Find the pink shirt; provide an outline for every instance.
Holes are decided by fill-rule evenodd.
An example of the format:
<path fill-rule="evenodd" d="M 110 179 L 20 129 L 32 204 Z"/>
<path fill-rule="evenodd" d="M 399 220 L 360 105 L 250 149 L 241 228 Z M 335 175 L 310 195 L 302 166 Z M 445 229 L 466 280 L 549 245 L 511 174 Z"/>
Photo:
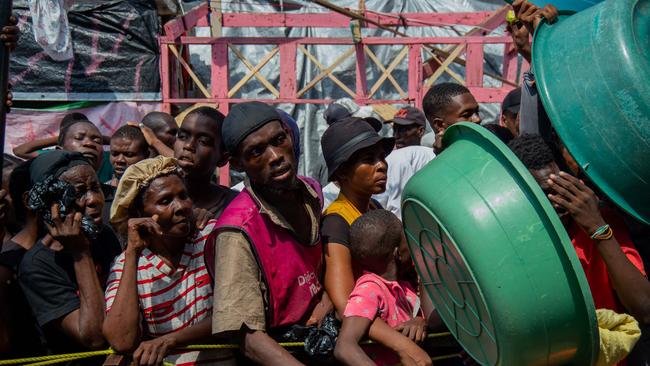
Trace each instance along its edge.
<path fill-rule="evenodd" d="M 408 282 L 404 281 L 388 281 L 373 273 L 365 272 L 357 281 L 353 290 L 349 297 L 347 305 L 344 312 L 345 317 L 357 316 L 373 320 L 378 317 L 385 321 L 389 326 L 394 327 L 417 316 L 422 314 L 420 307 L 419 297 Z"/>

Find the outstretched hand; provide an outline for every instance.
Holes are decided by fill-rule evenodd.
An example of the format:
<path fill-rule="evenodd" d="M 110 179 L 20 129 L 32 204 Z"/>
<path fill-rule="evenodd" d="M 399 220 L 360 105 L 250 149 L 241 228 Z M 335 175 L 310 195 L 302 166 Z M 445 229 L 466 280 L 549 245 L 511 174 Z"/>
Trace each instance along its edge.
<path fill-rule="evenodd" d="M 590 235 L 602 226 L 606 224 L 600 213 L 599 204 L 599 200 L 595 193 L 582 181 L 565 172 L 560 172 L 559 175 L 552 174 L 548 181 L 550 188 L 557 193 L 547 195 L 555 208 L 563 208 L 569 213 L 576 223 L 580 225 L 585 232 Z"/>
<path fill-rule="evenodd" d="M 152 146 L 158 139 L 158 137 L 156 136 L 154 131 L 143 123 L 139 123 L 132 121 L 126 123 L 131 126 L 137 127 L 141 130 L 148 145 Z"/>
<path fill-rule="evenodd" d="M 546 4 L 542 9 L 526 0 L 516 0 L 511 4 L 514 10 L 517 18 L 526 27 L 530 34 L 533 34 L 542 19 L 546 19 L 550 24 L 556 21 L 558 15 L 558 11 L 556 7 L 550 4 Z"/>

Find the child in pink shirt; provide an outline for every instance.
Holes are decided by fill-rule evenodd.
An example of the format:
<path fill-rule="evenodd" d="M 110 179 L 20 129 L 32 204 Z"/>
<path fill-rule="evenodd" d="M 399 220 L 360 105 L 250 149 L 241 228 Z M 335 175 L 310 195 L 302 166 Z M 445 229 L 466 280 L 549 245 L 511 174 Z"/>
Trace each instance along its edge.
<path fill-rule="evenodd" d="M 339 334 L 335 351 L 336 359 L 348 365 L 384 365 L 397 364 L 406 353 L 414 364 L 431 365 L 431 359 L 414 341 L 423 341 L 427 333 L 418 295 L 408 282 L 398 280 L 398 266 L 410 263 L 400 220 L 393 214 L 385 210 L 372 210 L 358 218 L 350 227 L 350 249 L 352 257 L 364 271 L 363 275 L 357 280 L 344 312 L 342 327 Z M 393 351 L 398 353 L 401 357 L 389 352 L 373 352 L 375 357 L 369 357 L 359 345 L 359 341 L 366 336 L 371 325 L 376 318 L 380 318 L 392 328 L 393 332 L 388 336 L 373 340 Z"/>

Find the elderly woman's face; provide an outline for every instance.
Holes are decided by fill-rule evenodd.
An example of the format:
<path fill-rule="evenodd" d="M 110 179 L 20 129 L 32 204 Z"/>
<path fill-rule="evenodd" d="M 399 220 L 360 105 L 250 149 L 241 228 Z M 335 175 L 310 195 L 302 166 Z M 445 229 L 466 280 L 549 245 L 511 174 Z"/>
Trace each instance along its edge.
<path fill-rule="evenodd" d="M 188 194 L 182 179 L 177 175 L 174 174 L 157 178 L 152 181 L 143 196 L 143 216 L 152 217 L 154 214 L 159 216 L 158 222 L 165 236 L 181 237 L 189 235 L 192 230 L 192 202 Z"/>
<path fill-rule="evenodd" d="M 59 179 L 72 185 L 75 189 L 77 193 L 77 197 L 76 204 L 81 213 L 85 216 L 91 218 L 96 225 L 102 225 L 102 212 L 104 205 L 104 196 L 102 190 L 94 169 L 89 165 L 78 165 L 69 169 L 59 177 Z"/>

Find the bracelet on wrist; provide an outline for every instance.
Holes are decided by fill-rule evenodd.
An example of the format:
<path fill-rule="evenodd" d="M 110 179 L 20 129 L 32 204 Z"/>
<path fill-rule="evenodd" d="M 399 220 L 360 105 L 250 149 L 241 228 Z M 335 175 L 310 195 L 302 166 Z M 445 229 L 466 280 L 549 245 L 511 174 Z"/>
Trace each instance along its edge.
<path fill-rule="evenodd" d="M 611 239 L 613 235 L 613 232 L 611 228 L 608 224 L 605 224 L 594 231 L 590 236 L 593 240 L 599 240 L 599 241 Z"/>

